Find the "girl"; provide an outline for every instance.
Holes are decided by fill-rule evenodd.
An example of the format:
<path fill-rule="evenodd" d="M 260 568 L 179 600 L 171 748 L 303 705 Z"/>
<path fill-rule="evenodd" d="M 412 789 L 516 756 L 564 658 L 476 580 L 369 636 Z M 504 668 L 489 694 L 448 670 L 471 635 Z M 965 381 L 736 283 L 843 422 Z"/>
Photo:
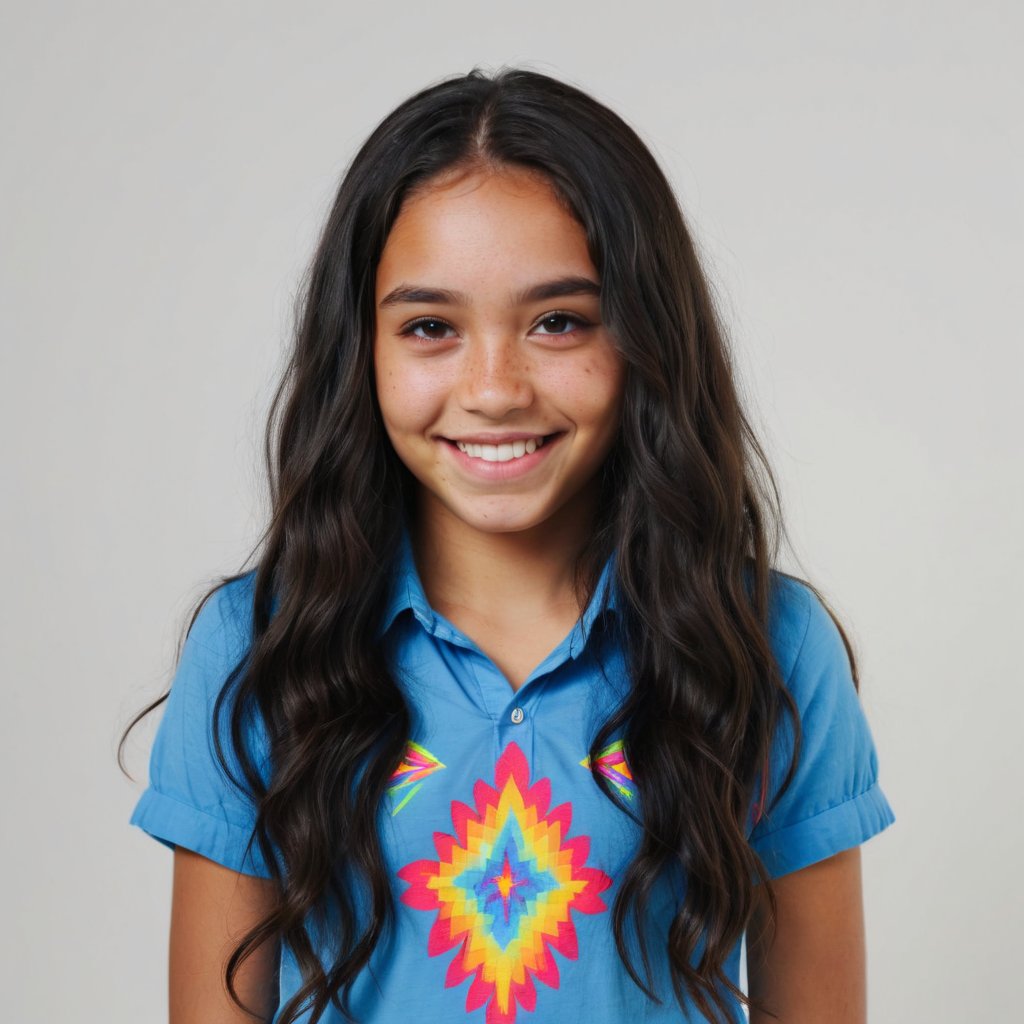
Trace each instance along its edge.
<path fill-rule="evenodd" d="M 620 117 L 572 86 L 526 69 L 448 78 L 405 101 L 375 129 L 347 170 L 305 282 L 293 353 L 267 427 L 272 514 L 252 570 L 223 579 L 194 614 L 169 695 L 153 747 L 149 780 L 130 821 L 175 850 L 170 949 L 171 1022 L 407 1022 L 742 1021 L 745 1003 L 755 1024 L 864 1021 L 865 962 L 858 845 L 892 823 L 846 637 L 812 585 L 774 568 L 781 523 L 773 478 L 738 401 L 722 329 L 675 196 L 651 154 Z M 749 995 L 739 988 L 739 957 L 746 935 Z"/>

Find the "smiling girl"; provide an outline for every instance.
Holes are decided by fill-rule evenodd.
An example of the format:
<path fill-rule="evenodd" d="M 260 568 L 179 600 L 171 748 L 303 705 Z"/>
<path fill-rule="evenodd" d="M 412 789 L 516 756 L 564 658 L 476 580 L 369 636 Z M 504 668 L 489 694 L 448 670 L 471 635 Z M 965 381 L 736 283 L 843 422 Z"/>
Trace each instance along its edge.
<path fill-rule="evenodd" d="M 737 399 L 722 329 L 674 193 L 648 150 L 621 118 L 574 87 L 535 72 L 514 69 L 448 78 L 405 101 L 373 131 L 347 170 L 308 275 L 290 363 L 267 428 L 273 511 L 251 569 L 221 580 L 194 614 L 170 690 L 137 717 L 168 701 L 151 756 L 150 781 L 130 820 L 175 850 L 170 952 L 170 1024 L 258 1020 L 400 1022 L 741 1021 L 748 1002 L 751 1022 L 863 1022 L 866 984 L 859 845 L 892 823 L 846 638 L 815 588 L 775 567 L 781 521 L 772 476 Z M 747 938 L 748 994 L 738 985 L 742 939 Z"/>

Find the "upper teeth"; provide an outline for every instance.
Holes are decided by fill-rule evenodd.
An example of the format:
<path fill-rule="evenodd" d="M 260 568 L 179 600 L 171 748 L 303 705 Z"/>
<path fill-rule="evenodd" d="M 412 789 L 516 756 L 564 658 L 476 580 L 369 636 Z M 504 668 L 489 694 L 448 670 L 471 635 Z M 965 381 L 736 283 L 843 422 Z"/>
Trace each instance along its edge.
<path fill-rule="evenodd" d="M 536 439 L 519 440 L 512 442 L 495 445 L 487 444 L 475 444 L 456 441 L 458 449 L 472 457 L 494 462 L 505 462 L 533 452 L 544 443 L 544 437 Z"/>

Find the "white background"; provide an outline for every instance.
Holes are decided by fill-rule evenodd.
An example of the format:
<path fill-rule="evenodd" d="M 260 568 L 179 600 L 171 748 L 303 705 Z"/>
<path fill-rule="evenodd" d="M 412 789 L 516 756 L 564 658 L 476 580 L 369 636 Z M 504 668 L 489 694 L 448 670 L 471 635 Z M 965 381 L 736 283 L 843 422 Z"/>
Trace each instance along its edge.
<path fill-rule="evenodd" d="M 1009 1020 L 1019 1002 L 1022 682 L 1015 632 L 1021 625 L 1022 180 L 1020 6 L 1008 2 L 697 5 L 542 3 L 491 4 L 117 3 L 6 3 L 0 15 L 0 315 L 3 461 L 0 755 L 4 779 L 2 986 L 5 1020 L 142 1022 L 164 1019 L 171 852 L 126 823 L 144 780 L 154 714 L 128 747 L 135 785 L 115 768 L 115 742 L 129 716 L 166 687 L 184 612 L 216 574 L 237 570 L 262 525 L 260 429 L 289 330 L 293 293 L 343 168 L 374 124 L 414 90 L 475 65 L 523 64 L 579 84 L 636 126 L 672 178 L 720 294 L 749 406 L 780 477 L 799 564 L 848 624 L 860 661 L 863 697 L 897 824 L 863 846 L 872 1022 Z"/>

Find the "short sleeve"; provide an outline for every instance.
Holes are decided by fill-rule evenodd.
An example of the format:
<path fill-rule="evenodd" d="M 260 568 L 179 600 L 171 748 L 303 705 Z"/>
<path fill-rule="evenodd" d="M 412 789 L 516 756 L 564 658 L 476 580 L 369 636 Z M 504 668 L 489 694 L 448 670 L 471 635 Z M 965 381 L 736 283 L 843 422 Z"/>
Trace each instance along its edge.
<path fill-rule="evenodd" d="M 149 766 L 149 782 L 134 809 L 129 821 L 168 847 L 183 846 L 236 871 L 260 877 L 271 877 L 255 838 L 249 846 L 255 820 L 255 800 L 250 792 L 241 790 L 226 776 L 215 751 L 212 731 L 214 703 L 229 674 L 248 649 L 251 633 L 251 588 L 246 588 L 247 576 L 218 588 L 201 608 L 186 639 L 153 744 Z M 220 736 L 229 767 L 240 782 L 245 782 L 230 740 L 230 701 L 221 711 Z M 266 734 L 251 727 L 247 734 L 248 750 L 262 771 L 265 760 L 259 753 Z"/>
<path fill-rule="evenodd" d="M 837 626 L 820 600 L 805 584 L 782 576 L 772 636 L 783 671 L 789 663 L 787 686 L 799 710 L 802 732 L 801 745 L 794 777 L 774 807 L 770 806 L 788 770 L 793 748 L 793 729 L 790 714 L 782 711 L 773 743 L 764 812 L 750 831 L 750 843 L 773 879 L 860 844 L 892 824 L 896 818 L 879 783 L 879 767 L 875 743 L 852 677 L 849 659 Z"/>

